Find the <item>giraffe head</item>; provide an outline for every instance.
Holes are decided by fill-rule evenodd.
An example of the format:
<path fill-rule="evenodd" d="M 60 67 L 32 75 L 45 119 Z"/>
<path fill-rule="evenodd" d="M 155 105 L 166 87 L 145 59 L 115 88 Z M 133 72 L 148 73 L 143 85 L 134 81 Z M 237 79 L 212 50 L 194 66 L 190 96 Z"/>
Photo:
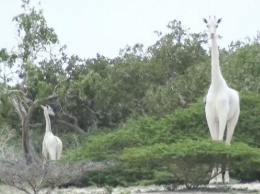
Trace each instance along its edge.
<path fill-rule="evenodd" d="M 52 108 L 48 105 L 45 106 L 47 107 L 45 107 L 41 105 L 41 107 L 45 110 L 46 110 L 49 115 L 55 116 L 55 114 Z"/>
<path fill-rule="evenodd" d="M 208 30 L 210 38 L 213 39 L 216 35 L 216 31 L 218 27 L 218 26 L 222 19 L 220 18 L 221 19 L 216 19 L 215 15 L 213 18 L 209 17 L 209 20 L 206 20 L 204 17 L 203 20 L 207 25 Z"/>

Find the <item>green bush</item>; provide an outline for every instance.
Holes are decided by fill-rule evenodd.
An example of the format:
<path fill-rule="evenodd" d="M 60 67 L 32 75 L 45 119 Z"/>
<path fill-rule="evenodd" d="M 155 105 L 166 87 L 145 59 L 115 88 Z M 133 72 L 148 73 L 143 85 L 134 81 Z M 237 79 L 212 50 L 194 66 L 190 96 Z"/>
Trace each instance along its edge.
<path fill-rule="evenodd" d="M 241 107 L 241 111 L 237 127 L 236 128 L 234 134 L 234 140 L 247 143 L 248 145 L 255 146 L 259 148 L 260 146 L 260 121 L 259 117 L 260 113 L 260 99 L 259 94 L 247 92 L 248 93 L 241 93 L 240 97 L 241 99 L 241 103 L 240 101 Z"/>
<path fill-rule="evenodd" d="M 169 179 L 169 174 L 167 179 L 171 183 L 177 182 L 186 184 L 187 188 L 195 188 L 202 184 L 207 183 L 210 179 L 212 169 L 215 165 L 226 164 L 228 167 L 230 172 L 232 173 L 240 171 L 240 177 L 236 178 L 247 178 L 246 174 L 259 174 L 260 172 L 260 149 L 250 147 L 242 143 L 236 143 L 231 146 L 226 146 L 225 144 L 209 140 L 197 141 L 188 139 L 181 142 L 170 144 L 162 144 L 164 143 L 138 148 L 133 148 L 125 149 L 120 158 L 125 169 L 148 169 L 154 173 L 151 178 L 156 180 L 156 172 L 166 173 L 172 173 L 171 179 Z M 247 173 L 242 175 L 242 171 Z"/>
<path fill-rule="evenodd" d="M 106 159 L 114 159 L 126 148 L 139 147 L 147 145 L 151 145 L 162 142 L 167 143 L 171 143 L 179 141 L 184 138 L 200 139 L 209 137 L 209 132 L 207 128 L 203 112 L 204 108 L 201 103 L 189 105 L 189 108 L 183 109 L 177 109 L 174 114 L 166 116 L 165 118 L 159 119 L 147 116 L 134 120 L 130 120 L 126 123 L 122 125 L 120 129 L 106 134 L 104 133 L 92 135 L 87 137 L 85 145 L 78 151 L 68 156 L 69 159 L 74 160 L 84 159 L 84 158 L 101 160 Z"/>

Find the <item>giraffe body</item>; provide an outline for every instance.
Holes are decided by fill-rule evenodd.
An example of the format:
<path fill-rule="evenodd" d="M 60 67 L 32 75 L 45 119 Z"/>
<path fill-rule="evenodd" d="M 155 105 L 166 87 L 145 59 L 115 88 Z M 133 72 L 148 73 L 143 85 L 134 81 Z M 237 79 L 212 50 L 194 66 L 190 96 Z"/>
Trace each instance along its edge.
<path fill-rule="evenodd" d="M 53 134 L 51 130 L 51 125 L 49 115 L 55 115 L 53 111 L 50 106 L 47 105 L 46 107 L 42 106 L 42 109 L 43 107 L 46 123 L 46 129 L 43 141 L 42 149 L 42 153 L 45 161 L 44 160 L 44 164 L 47 160 L 56 160 L 60 159 L 62 151 L 62 142 L 59 137 L 58 137 L 54 135 Z"/>
<path fill-rule="evenodd" d="M 209 23 L 205 18 L 204 21 L 207 25 L 208 30 L 211 41 L 211 83 L 208 92 L 206 96 L 206 103 L 205 110 L 207 123 L 209 128 L 212 139 L 216 141 L 223 141 L 224 137 L 225 129 L 227 128 L 225 144 L 230 145 L 235 128 L 236 124 L 237 124 L 240 112 L 239 95 L 237 91 L 229 87 L 226 82 L 222 75 L 219 64 L 219 55 L 216 30 L 222 19 L 216 20 L 215 16 L 214 18 L 210 18 Z M 220 167 L 215 167 L 212 172 L 212 176 L 219 174 L 212 179 L 211 179 L 210 183 L 216 183 L 229 182 L 229 172 L 227 171 L 225 172 L 224 181 L 223 181 Z"/>

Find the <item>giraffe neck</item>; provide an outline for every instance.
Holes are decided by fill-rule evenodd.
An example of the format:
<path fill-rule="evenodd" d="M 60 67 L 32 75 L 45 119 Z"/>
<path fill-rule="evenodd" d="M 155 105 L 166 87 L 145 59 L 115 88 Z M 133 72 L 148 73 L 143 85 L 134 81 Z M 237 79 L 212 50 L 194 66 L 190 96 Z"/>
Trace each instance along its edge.
<path fill-rule="evenodd" d="M 46 129 L 45 134 L 50 132 L 51 133 L 52 133 L 51 128 L 51 124 L 48 112 L 46 111 L 48 110 L 44 110 L 44 112 L 46 123 Z"/>
<path fill-rule="evenodd" d="M 219 53 L 217 41 L 216 36 L 215 36 L 210 40 L 212 40 L 211 57 L 211 83 L 213 86 L 217 86 L 217 87 L 222 85 L 226 82 L 225 81 L 221 73 L 219 62 Z"/>

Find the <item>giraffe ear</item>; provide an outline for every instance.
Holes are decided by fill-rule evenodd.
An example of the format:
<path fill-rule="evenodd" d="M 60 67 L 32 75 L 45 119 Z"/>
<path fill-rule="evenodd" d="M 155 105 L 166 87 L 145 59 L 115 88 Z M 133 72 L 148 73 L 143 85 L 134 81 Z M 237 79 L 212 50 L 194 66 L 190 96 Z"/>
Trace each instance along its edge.
<path fill-rule="evenodd" d="M 222 18 L 221 18 L 217 20 L 218 25 L 222 20 Z"/>
<path fill-rule="evenodd" d="M 208 21 L 204 18 L 203 19 L 203 20 L 207 25 Z"/>

